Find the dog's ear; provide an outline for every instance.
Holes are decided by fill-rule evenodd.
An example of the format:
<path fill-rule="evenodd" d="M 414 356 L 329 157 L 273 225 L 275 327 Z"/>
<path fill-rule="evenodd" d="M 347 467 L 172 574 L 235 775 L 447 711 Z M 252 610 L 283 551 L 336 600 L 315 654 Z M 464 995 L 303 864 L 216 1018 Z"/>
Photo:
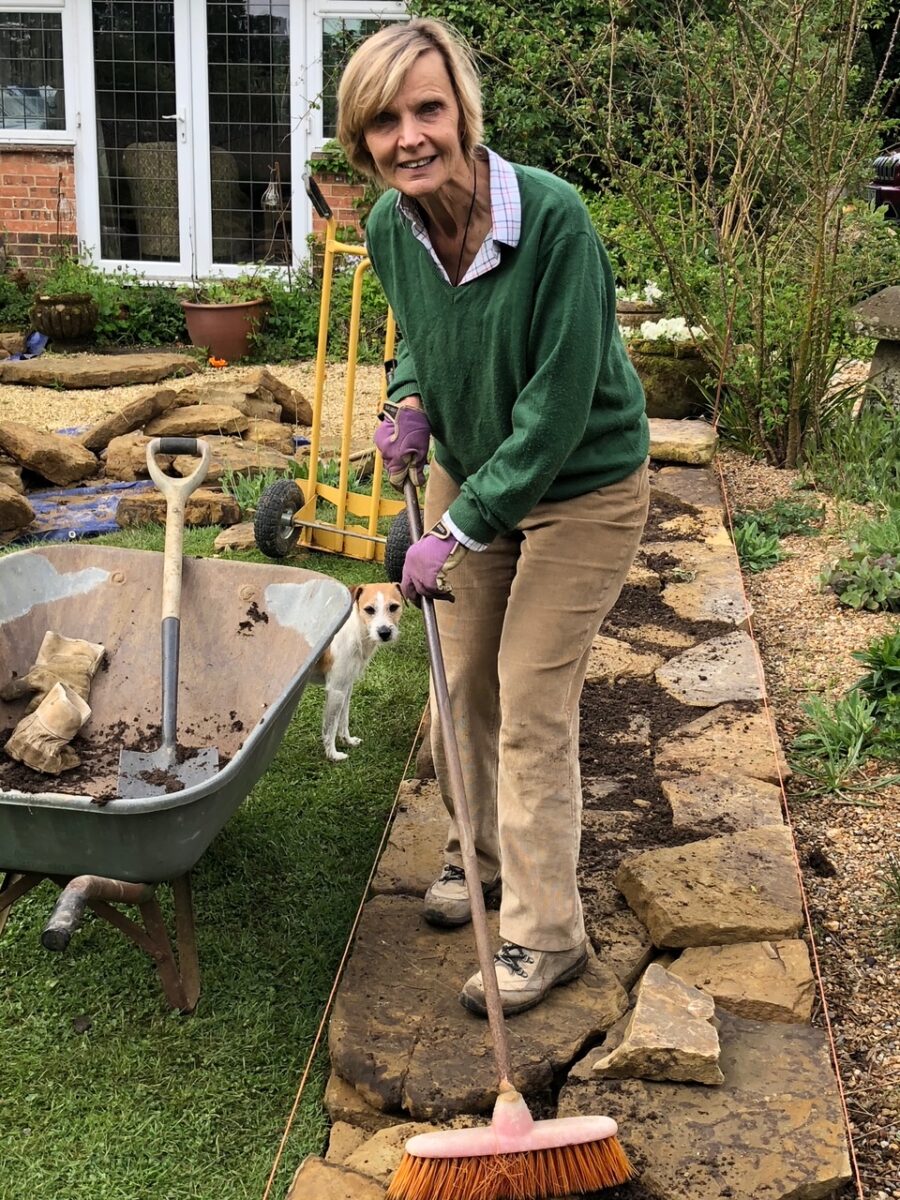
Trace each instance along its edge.
<path fill-rule="evenodd" d="M 403 595 L 399 584 L 392 584 L 392 590 L 397 600 L 404 606 L 408 603 Z"/>
<path fill-rule="evenodd" d="M 358 584 L 351 588 L 351 597 L 353 605 L 355 606 L 363 590 L 364 585 Z"/>

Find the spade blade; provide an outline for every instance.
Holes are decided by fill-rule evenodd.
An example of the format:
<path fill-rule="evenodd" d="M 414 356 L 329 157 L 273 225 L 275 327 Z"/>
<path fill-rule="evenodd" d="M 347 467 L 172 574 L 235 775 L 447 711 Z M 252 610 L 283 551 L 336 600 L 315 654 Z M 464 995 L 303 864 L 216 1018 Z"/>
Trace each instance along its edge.
<path fill-rule="evenodd" d="M 182 762 L 178 762 L 173 750 L 164 747 L 152 752 L 122 750 L 120 754 L 118 786 L 118 795 L 122 798 L 139 798 L 178 792 L 204 782 L 216 774 L 219 768 L 218 751 L 213 748 L 190 750 Z"/>

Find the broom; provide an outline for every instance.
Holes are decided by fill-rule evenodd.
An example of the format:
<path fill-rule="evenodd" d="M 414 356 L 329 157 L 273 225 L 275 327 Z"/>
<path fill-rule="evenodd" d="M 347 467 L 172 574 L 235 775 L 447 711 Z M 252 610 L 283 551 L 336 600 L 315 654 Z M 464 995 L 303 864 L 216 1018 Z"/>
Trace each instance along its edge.
<path fill-rule="evenodd" d="M 488 1019 L 500 1085 L 490 1126 L 422 1134 L 407 1140 L 402 1160 L 389 1185 L 385 1200 L 536 1200 L 563 1195 L 584 1193 L 623 1184 L 634 1172 L 617 1137 L 617 1123 L 609 1117 L 591 1116 L 534 1121 L 521 1095 L 512 1084 L 508 1041 L 495 971 L 474 844 L 433 601 L 421 599 L 434 688 L 453 793 L 479 965 L 482 973 Z M 407 479 L 404 492 L 412 541 L 421 538 L 421 520 L 415 486 Z"/>

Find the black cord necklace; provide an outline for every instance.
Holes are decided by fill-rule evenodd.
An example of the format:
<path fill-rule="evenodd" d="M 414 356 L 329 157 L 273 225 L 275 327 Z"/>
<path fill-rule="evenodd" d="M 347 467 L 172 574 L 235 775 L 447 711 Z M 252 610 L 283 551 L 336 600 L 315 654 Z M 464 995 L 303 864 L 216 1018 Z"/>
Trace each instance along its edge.
<path fill-rule="evenodd" d="M 473 190 L 463 235 L 462 243 L 458 259 L 454 276 L 454 286 L 459 286 L 461 267 L 465 250 L 466 242 L 475 205 L 477 190 L 477 163 L 473 157 Z"/>

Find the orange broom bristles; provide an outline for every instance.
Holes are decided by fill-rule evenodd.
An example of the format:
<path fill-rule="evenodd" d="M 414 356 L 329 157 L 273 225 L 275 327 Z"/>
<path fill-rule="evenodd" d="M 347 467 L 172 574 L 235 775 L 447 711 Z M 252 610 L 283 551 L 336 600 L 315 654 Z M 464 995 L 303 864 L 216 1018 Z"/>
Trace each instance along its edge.
<path fill-rule="evenodd" d="M 451 1158 L 425 1158 L 405 1153 L 387 1191 L 386 1200 L 545 1200 L 552 1197 L 587 1193 L 624 1184 L 635 1174 L 617 1137 L 612 1136 L 599 1141 L 520 1153 Z"/>

